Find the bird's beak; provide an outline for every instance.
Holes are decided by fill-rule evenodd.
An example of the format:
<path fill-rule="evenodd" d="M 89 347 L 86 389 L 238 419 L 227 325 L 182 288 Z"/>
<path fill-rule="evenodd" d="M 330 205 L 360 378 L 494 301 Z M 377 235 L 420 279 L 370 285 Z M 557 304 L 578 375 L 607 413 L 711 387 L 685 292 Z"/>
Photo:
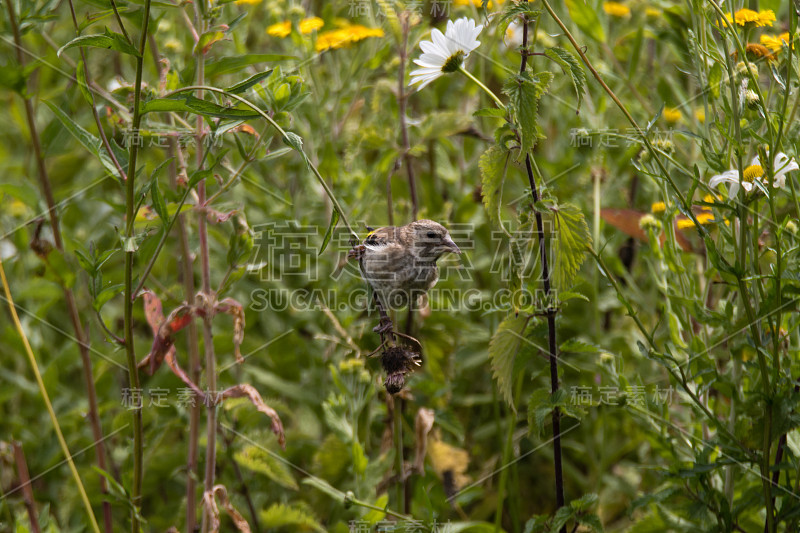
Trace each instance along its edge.
<path fill-rule="evenodd" d="M 444 241 L 444 245 L 448 250 L 449 251 L 456 254 L 460 254 L 462 253 L 458 246 L 456 244 L 449 235 L 445 237 Z"/>

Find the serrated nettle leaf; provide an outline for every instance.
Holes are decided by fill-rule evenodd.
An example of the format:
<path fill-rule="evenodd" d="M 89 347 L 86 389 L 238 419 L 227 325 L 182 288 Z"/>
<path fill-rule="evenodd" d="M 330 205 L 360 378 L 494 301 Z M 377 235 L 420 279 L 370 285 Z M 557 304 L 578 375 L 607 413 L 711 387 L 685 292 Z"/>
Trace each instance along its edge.
<path fill-rule="evenodd" d="M 524 316 L 508 316 L 498 327 L 489 344 L 489 354 L 493 375 L 498 384 L 498 388 L 509 406 L 515 409 L 513 394 L 514 371 L 514 363 L 524 340 L 524 332 L 531 318 Z"/>
<path fill-rule="evenodd" d="M 104 34 L 97 34 L 78 36 L 60 48 L 57 52 L 57 57 L 61 55 L 63 51 L 72 48 L 86 46 L 110 49 L 137 57 L 140 57 L 138 50 L 121 34 L 106 29 Z"/>
<path fill-rule="evenodd" d="M 479 162 L 479 167 L 481 176 L 482 192 L 482 199 L 489 218 L 494 224 L 500 224 L 500 209 L 502 201 L 502 193 L 503 183 L 507 168 L 510 153 L 499 146 L 495 145 L 484 152 L 481 156 Z"/>
<path fill-rule="evenodd" d="M 559 47 L 554 47 L 546 50 L 545 55 L 553 60 L 560 65 L 565 73 L 569 75 L 576 92 L 577 98 L 577 106 L 579 110 L 582 101 L 583 93 L 586 83 L 586 76 L 582 66 L 578 60 L 571 52 Z"/>
<path fill-rule="evenodd" d="M 169 220 L 166 204 L 160 192 L 157 180 L 154 179 L 151 185 L 150 190 L 153 207 L 164 225 L 168 224 Z"/>
<path fill-rule="evenodd" d="M 590 249 L 592 242 L 591 235 L 583 213 L 573 204 L 568 203 L 560 205 L 554 213 L 555 218 L 554 257 L 553 281 L 556 287 L 566 289 L 572 285 L 575 276 L 584 260 L 586 252 Z"/>
<path fill-rule="evenodd" d="M 503 92 L 510 97 L 509 105 L 514 117 L 518 130 L 520 144 L 519 161 L 535 146 L 539 136 L 537 127 L 539 98 L 546 92 L 553 77 L 552 73 L 544 71 L 538 73 L 534 76 L 527 72 L 520 75 L 516 75 L 508 79 L 504 85 Z"/>

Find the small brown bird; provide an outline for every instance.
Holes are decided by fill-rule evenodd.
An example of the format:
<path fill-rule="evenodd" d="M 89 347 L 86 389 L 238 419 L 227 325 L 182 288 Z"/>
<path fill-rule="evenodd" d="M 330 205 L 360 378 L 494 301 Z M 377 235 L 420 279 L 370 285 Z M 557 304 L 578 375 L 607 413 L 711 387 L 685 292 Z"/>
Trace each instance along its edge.
<path fill-rule="evenodd" d="M 461 251 L 441 224 L 430 220 L 418 220 L 401 227 L 384 227 L 371 231 L 363 243 L 356 246 L 348 256 L 358 258 L 362 275 L 375 291 L 381 317 L 380 325 L 374 330 L 384 334 L 392 329 L 392 324 L 386 311 L 399 309 L 416 303 L 418 299 L 436 284 L 439 278 L 439 273 L 436 261 L 446 252 L 460 254 Z"/>

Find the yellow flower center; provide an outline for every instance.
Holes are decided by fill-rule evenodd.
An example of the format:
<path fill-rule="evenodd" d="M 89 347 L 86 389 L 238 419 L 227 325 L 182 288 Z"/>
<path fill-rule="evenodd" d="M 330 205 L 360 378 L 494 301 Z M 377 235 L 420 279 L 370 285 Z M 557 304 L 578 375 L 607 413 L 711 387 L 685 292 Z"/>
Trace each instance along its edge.
<path fill-rule="evenodd" d="M 760 178 L 764 175 L 764 171 L 761 165 L 751 165 L 744 169 L 743 174 L 743 181 L 752 183 L 755 179 Z"/>
<path fill-rule="evenodd" d="M 442 67 L 442 72 L 449 73 L 458 71 L 462 64 L 464 60 L 465 55 L 463 51 L 459 50 L 454 54 L 447 59 Z"/>

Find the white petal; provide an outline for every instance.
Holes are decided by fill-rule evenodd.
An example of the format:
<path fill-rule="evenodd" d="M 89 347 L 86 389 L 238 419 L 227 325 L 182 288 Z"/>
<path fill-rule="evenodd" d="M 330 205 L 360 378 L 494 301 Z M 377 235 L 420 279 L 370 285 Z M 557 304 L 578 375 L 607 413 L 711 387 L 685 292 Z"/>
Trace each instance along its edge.
<path fill-rule="evenodd" d="M 757 165 L 761 166 L 760 159 L 758 155 L 756 155 L 751 162 L 751 165 Z"/>
<path fill-rule="evenodd" d="M 417 69 L 409 73 L 410 76 L 428 75 L 432 74 L 441 73 L 441 69 L 437 68 L 426 67 Z"/>
<path fill-rule="evenodd" d="M 731 182 L 729 186 L 729 198 L 734 198 L 732 197 L 738 196 L 737 195 L 739 191 L 739 186 L 738 182 Z M 745 183 L 749 185 L 751 185 L 747 182 L 743 182 Z M 749 191 L 746 186 L 745 189 Z"/>

